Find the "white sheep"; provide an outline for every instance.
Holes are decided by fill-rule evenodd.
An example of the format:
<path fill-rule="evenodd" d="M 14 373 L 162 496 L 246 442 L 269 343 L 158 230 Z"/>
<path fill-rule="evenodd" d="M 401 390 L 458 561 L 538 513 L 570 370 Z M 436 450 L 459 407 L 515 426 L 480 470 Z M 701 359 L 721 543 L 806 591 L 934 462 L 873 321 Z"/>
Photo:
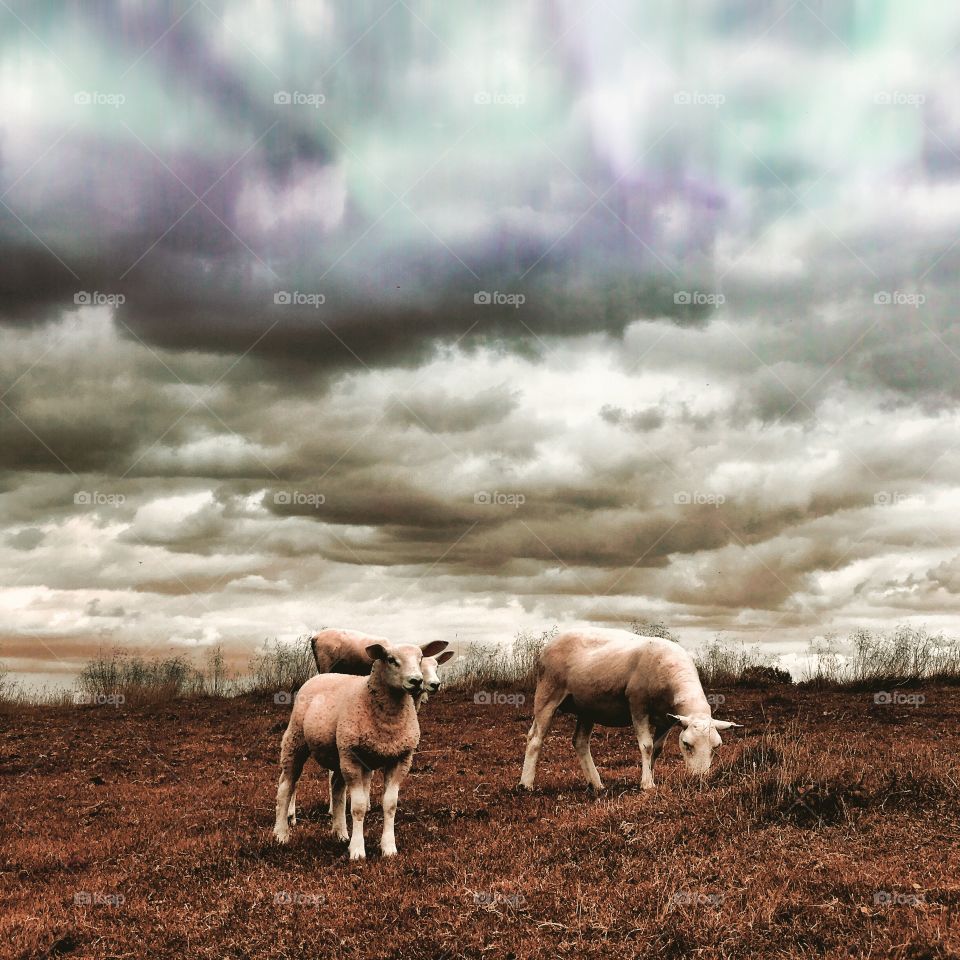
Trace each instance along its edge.
<path fill-rule="evenodd" d="M 441 688 L 441 681 L 438 670 L 439 666 L 447 662 L 456 654 L 448 650 L 435 657 L 431 656 L 424 656 L 422 660 L 421 665 L 424 680 L 420 692 L 414 695 L 414 701 L 418 712 L 429 699 L 430 695 L 435 693 Z"/>
<path fill-rule="evenodd" d="M 418 646 L 380 641 L 368 645 L 366 651 L 374 665 L 368 678 L 325 673 L 309 679 L 298 692 L 281 746 L 281 772 L 278 786 L 274 835 L 280 843 L 288 842 L 291 824 L 288 820 L 291 798 L 309 755 L 333 773 L 333 834 L 343 840 L 348 839 L 346 820 L 346 789 L 350 791 L 352 830 L 350 838 L 350 859 L 364 858 L 363 820 L 369 805 L 370 786 L 373 770 L 384 771 L 382 855 L 396 855 L 394 824 L 399 788 L 408 771 L 421 734 L 412 695 L 423 687 L 422 657 L 435 655 L 447 644 L 442 640 Z"/>
<path fill-rule="evenodd" d="M 718 731 L 740 726 L 732 722 L 714 720 L 691 655 L 677 643 L 659 638 L 638 636 L 624 630 L 597 628 L 567 631 L 549 640 L 540 654 L 533 723 L 530 727 L 520 786 L 532 790 L 541 746 L 557 710 L 577 716 L 573 744 L 587 782 L 596 790 L 604 788 L 590 752 L 590 738 L 594 724 L 619 727 L 633 726 L 642 755 L 642 788 L 654 788 L 653 767 L 669 730 L 676 724 L 681 725 L 680 744 L 687 771 L 704 776 L 721 741 Z"/>
<path fill-rule="evenodd" d="M 366 649 L 370 644 L 387 642 L 385 638 L 353 630 L 338 628 L 327 628 L 313 635 L 309 641 L 319 674 L 329 673 L 365 676 L 371 672 L 373 662 Z M 412 695 L 418 712 L 431 693 L 435 693 L 441 684 L 437 668 L 455 655 L 451 650 L 436 657 L 424 657 L 421 664 L 424 681 L 421 689 Z M 288 817 L 291 826 L 296 826 L 296 788 L 291 793 Z M 329 798 L 328 813 L 334 814 L 333 797 L 334 773 L 329 774 Z M 446 646 L 446 642 L 440 642 L 439 650 Z"/>

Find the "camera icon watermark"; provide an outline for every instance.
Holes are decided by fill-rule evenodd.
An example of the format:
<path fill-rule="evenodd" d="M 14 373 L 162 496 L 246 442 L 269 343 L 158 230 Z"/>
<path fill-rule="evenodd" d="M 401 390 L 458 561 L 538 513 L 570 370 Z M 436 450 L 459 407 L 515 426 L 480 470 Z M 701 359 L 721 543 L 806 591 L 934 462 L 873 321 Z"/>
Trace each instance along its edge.
<path fill-rule="evenodd" d="M 297 291 L 275 291 L 273 298 L 274 305 L 310 306 L 317 309 L 325 303 L 326 299 L 324 294 L 316 292 L 312 293 Z"/>
<path fill-rule="evenodd" d="M 73 501 L 76 506 L 104 506 L 119 507 L 125 503 L 126 499 L 125 494 L 113 493 L 105 493 L 98 491 L 78 491 L 74 494 Z"/>
<path fill-rule="evenodd" d="M 324 94 L 320 93 L 312 93 L 297 91 L 276 91 L 273 96 L 273 101 L 275 105 L 307 106 L 316 109 L 325 104 L 326 98 Z"/>
<path fill-rule="evenodd" d="M 516 309 L 523 305 L 526 301 L 525 294 L 509 293 L 497 291 L 479 291 L 474 293 L 473 300 L 475 305 L 511 306 Z"/>
<path fill-rule="evenodd" d="M 726 502 L 726 497 L 722 494 L 693 490 L 695 491 L 676 491 L 673 496 L 673 501 L 675 505 L 693 505 L 697 506 L 708 505 L 718 508 Z"/>
<path fill-rule="evenodd" d="M 726 96 L 720 93 L 710 93 L 698 91 L 685 91 L 677 91 L 674 96 L 674 103 L 678 105 L 709 106 L 718 108 L 726 102 Z"/>
<path fill-rule="evenodd" d="M 294 700 L 294 695 L 288 691 L 278 691 L 273 695 L 273 700 L 276 705 L 291 705 Z"/>
<path fill-rule="evenodd" d="M 78 891 L 74 893 L 73 901 L 75 906 L 103 906 L 116 907 L 121 906 L 126 902 L 126 898 L 124 894 L 107 894 L 100 892 L 82 891 Z"/>
<path fill-rule="evenodd" d="M 77 706 L 109 706 L 118 707 L 126 703 L 125 695 L 121 693 L 91 693 L 83 691 L 75 691 L 73 695 L 73 703 Z"/>
<path fill-rule="evenodd" d="M 519 909 L 525 906 L 527 901 L 523 894 L 506 894 L 496 891 L 490 891 L 488 892 L 477 892 L 472 895 L 472 900 L 475 906 L 503 906 L 512 909 Z"/>
<path fill-rule="evenodd" d="M 109 106 L 116 109 L 126 103 L 126 95 L 119 93 L 108 93 L 97 91 L 76 91 L 73 98 L 75 104 L 82 106 Z"/>
<path fill-rule="evenodd" d="M 920 106 L 926 103 L 926 97 L 924 94 L 899 91 L 880 91 L 875 94 L 874 98 L 874 102 L 879 105 L 910 106 Z"/>
<path fill-rule="evenodd" d="M 681 305 L 704 306 L 712 306 L 716 309 L 725 304 L 726 300 L 725 295 L 721 293 L 710 293 L 696 290 L 692 291 L 683 290 L 674 292 L 674 305 Z"/>
<path fill-rule="evenodd" d="M 875 506 L 882 506 L 919 505 L 925 502 L 924 497 L 914 494 L 909 494 L 898 491 L 878 491 L 873 496 Z"/>
<path fill-rule="evenodd" d="M 493 706 L 522 706 L 526 701 L 525 695 L 521 693 L 516 693 L 510 694 L 497 691 L 479 691 L 474 696 L 474 703 L 478 705 Z"/>
<path fill-rule="evenodd" d="M 900 691 L 879 691 L 873 695 L 873 701 L 875 705 L 908 706 L 915 708 L 924 704 L 927 698 L 924 694 L 913 694 Z"/>
<path fill-rule="evenodd" d="M 474 95 L 474 103 L 483 106 L 509 106 L 517 109 L 526 103 L 526 95 L 514 92 L 503 92 L 477 91 Z"/>
<path fill-rule="evenodd" d="M 313 492 L 308 492 L 297 490 L 281 490 L 274 493 L 273 500 L 276 505 L 287 506 L 308 506 L 316 509 L 326 503 L 326 498 L 323 493 Z"/>
<path fill-rule="evenodd" d="M 526 501 L 525 495 L 521 493 L 505 493 L 497 491 L 490 492 L 486 491 L 477 491 L 473 497 L 474 503 L 478 505 L 507 506 L 511 506 L 516 509 L 523 505 Z"/>
<path fill-rule="evenodd" d="M 126 297 L 122 294 L 114 294 L 97 291 L 79 291 L 74 293 L 73 299 L 76 306 L 120 306 L 126 302 Z"/>
<path fill-rule="evenodd" d="M 689 906 L 705 906 L 719 908 L 725 899 L 724 894 L 716 893 L 710 893 L 695 891 L 676 891 L 670 895 L 668 902 L 672 905 Z"/>
<path fill-rule="evenodd" d="M 873 906 L 909 906 L 913 907 L 918 906 L 923 902 L 921 896 L 914 894 L 908 894 L 891 891 L 876 891 L 873 895 Z"/>
<path fill-rule="evenodd" d="M 922 306 L 926 303 L 926 296 L 920 293 L 895 290 L 893 291 L 879 291 L 875 293 L 873 299 L 875 305 L 885 305 L 908 306 L 916 309 Z"/>
<path fill-rule="evenodd" d="M 293 905 L 295 906 L 318 907 L 326 903 L 325 898 L 320 894 L 311 893 L 311 894 L 294 891 L 279 891 L 274 894 L 273 901 L 274 905 L 281 906 Z"/>
<path fill-rule="evenodd" d="M 720 706 L 726 703 L 726 698 L 724 694 L 712 693 L 706 696 L 708 704 L 712 707 Z"/>

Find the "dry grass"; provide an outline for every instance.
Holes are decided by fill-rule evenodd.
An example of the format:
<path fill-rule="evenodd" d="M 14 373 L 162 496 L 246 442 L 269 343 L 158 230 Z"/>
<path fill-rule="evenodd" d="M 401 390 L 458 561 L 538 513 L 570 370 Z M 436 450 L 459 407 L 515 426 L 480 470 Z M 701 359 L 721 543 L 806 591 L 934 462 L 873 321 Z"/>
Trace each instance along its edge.
<path fill-rule="evenodd" d="M 960 953 L 960 849 L 955 842 L 960 791 L 960 690 L 928 686 L 921 705 L 875 704 L 872 695 L 778 688 L 775 693 L 728 689 L 721 713 L 747 725 L 730 734 L 709 779 L 702 785 L 683 776 L 674 736 L 658 766 L 658 790 L 639 792 L 637 748 L 629 731 L 601 731 L 593 752 L 610 788 L 597 800 L 586 792 L 569 740 L 572 723 L 561 718 L 545 744 L 536 794 L 515 792 L 530 706 L 478 706 L 467 692 L 444 692 L 424 710 L 422 748 L 403 792 L 398 820 L 399 859 L 352 864 L 328 832 L 322 775 L 308 766 L 300 798 L 305 815 L 288 848 L 275 847 L 270 837 L 278 744 L 288 710 L 266 695 L 114 707 L 11 707 L 0 718 L 0 768 L 4 801 L 0 883 L 0 955 L 7 957 L 191 957 L 550 958 L 954 957 Z M 368 816 L 368 850 L 376 850 L 380 816 Z"/>

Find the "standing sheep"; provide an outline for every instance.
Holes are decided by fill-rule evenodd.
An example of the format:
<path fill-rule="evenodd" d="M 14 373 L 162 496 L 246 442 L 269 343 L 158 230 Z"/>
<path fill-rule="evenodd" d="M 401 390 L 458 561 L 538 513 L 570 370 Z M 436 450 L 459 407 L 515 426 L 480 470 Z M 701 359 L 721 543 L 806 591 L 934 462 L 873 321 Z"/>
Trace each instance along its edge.
<path fill-rule="evenodd" d="M 309 641 L 319 674 L 333 673 L 360 676 L 369 675 L 374 662 L 366 651 L 370 644 L 387 642 L 384 638 L 359 631 L 339 628 L 326 628 L 313 635 Z M 412 694 L 417 711 L 441 685 L 437 667 L 455 656 L 451 650 L 436 657 L 424 657 L 421 664 L 424 681 L 421 689 Z M 291 826 L 296 826 L 296 788 L 290 795 L 289 819 Z M 329 814 L 333 814 L 334 773 L 329 773 Z M 441 641 L 438 649 L 442 650 L 447 643 Z"/>
<path fill-rule="evenodd" d="M 422 657 L 436 654 L 447 644 L 439 640 L 420 647 L 383 641 L 369 644 L 365 649 L 373 664 L 369 678 L 324 673 L 308 680 L 298 692 L 281 746 L 281 772 L 278 786 L 274 835 L 280 843 L 288 842 L 290 829 L 288 818 L 291 798 L 309 755 L 333 773 L 333 832 L 339 839 L 348 840 L 346 821 L 346 790 L 350 790 L 352 829 L 350 840 L 350 858 L 365 858 L 363 823 L 368 806 L 372 772 L 379 769 L 384 771 L 382 855 L 396 855 L 394 824 L 399 788 L 408 771 L 421 734 L 412 695 L 418 693 L 423 686 Z"/>

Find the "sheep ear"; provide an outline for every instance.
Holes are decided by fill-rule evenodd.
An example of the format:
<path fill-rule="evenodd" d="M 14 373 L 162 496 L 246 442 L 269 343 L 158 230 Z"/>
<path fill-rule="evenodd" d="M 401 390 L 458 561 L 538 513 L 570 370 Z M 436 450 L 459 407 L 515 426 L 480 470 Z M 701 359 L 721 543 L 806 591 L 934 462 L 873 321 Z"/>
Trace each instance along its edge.
<path fill-rule="evenodd" d="M 681 715 L 667 714 L 668 717 L 676 721 L 686 728 L 690 722 L 691 718 L 685 715 Z"/>
<path fill-rule="evenodd" d="M 421 651 L 424 656 L 434 656 L 448 646 L 448 641 L 437 640 L 428 643 L 421 646 Z"/>
<path fill-rule="evenodd" d="M 739 728 L 743 725 L 730 721 L 712 720 L 712 726 L 718 730 L 725 730 L 731 728 Z"/>
<path fill-rule="evenodd" d="M 447 650 L 436 658 L 438 665 L 445 663 L 455 656 L 455 652 Z"/>
<path fill-rule="evenodd" d="M 365 651 L 370 658 L 374 661 L 386 659 L 387 654 L 387 649 L 383 644 L 375 643 L 366 647 Z"/>

